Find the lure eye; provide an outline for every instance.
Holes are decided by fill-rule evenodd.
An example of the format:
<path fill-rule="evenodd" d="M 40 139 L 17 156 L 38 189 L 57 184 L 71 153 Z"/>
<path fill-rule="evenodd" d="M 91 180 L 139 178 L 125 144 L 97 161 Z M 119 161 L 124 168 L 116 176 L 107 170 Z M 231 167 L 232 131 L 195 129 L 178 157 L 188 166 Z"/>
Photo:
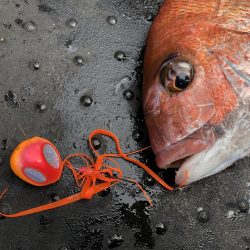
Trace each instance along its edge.
<path fill-rule="evenodd" d="M 188 62 L 182 59 L 177 58 L 166 62 L 162 67 L 160 73 L 160 79 L 161 83 L 165 88 L 165 89 L 171 93 L 172 92 L 179 92 L 185 90 L 189 85 L 192 81 L 194 76 L 194 70 L 192 65 Z"/>
<path fill-rule="evenodd" d="M 56 152 L 53 147 L 49 144 L 45 144 L 44 148 L 43 149 L 43 154 L 45 158 L 49 164 L 51 166 L 56 169 L 59 169 L 60 165 L 60 160 L 57 153 Z"/>
<path fill-rule="evenodd" d="M 11 156 L 10 165 L 14 173 L 19 177 L 26 182 L 31 184 L 35 186 L 45 186 L 54 183 L 60 179 L 62 172 L 63 166 L 61 158 L 59 153 L 55 146 L 49 141 L 43 138 L 39 137 L 33 137 L 22 142 L 14 151 Z"/>

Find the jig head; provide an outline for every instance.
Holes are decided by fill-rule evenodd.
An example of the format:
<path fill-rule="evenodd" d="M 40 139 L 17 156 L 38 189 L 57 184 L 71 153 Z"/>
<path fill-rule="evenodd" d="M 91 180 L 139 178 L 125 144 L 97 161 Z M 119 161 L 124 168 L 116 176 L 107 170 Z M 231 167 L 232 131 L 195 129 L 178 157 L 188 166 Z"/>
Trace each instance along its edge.
<path fill-rule="evenodd" d="M 56 147 L 49 141 L 43 138 L 39 137 L 33 137 L 26 140 L 19 144 L 12 154 L 11 156 L 10 163 L 11 168 L 16 175 L 23 180 L 28 183 L 35 186 L 44 186 L 52 184 L 59 180 L 61 176 L 63 168 L 61 157 Z"/>

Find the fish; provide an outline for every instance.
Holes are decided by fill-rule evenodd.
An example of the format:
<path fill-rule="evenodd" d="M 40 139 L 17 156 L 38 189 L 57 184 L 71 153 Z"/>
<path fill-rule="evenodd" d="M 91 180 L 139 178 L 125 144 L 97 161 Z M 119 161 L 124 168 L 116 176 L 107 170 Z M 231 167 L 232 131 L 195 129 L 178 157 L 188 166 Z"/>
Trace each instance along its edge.
<path fill-rule="evenodd" d="M 143 82 L 143 110 L 150 141 L 155 157 L 157 166 L 162 169 L 173 167 L 178 167 L 175 178 L 176 185 L 189 184 L 222 171 L 238 160 L 250 155 L 250 0 L 169 0 L 164 2 L 154 20 L 148 33 L 144 57 Z"/>

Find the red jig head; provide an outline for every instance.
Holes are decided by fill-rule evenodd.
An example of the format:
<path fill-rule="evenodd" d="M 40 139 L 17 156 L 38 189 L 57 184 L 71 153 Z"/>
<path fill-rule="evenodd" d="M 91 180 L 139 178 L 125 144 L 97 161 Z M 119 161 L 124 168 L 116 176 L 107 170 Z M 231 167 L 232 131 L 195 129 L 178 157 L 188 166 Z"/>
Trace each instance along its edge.
<path fill-rule="evenodd" d="M 49 141 L 40 137 L 34 137 L 24 141 L 20 144 L 17 147 L 11 155 L 10 164 L 13 171 L 17 176 L 26 182 L 35 186 L 45 186 L 54 183 L 60 179 L 62 172 L 63 167 L 61 157 L 56 147 Z"/>

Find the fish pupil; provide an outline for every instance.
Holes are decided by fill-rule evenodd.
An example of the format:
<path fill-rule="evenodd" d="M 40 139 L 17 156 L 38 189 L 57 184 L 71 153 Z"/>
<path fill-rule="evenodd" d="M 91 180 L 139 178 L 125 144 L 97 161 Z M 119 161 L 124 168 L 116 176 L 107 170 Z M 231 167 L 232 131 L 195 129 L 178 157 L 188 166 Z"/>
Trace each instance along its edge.
<path fill-rule="evenodd" d="M 169 61 L 168 61 L 163 64 L 159 73 L 159 76 L 160 82 L 169 94 L 179 92 L 186 89 L 192 81 L 194 77 L 194 70 L 193 65 L 184 59 L 180 58 L 175 58 Z"/>
<path fill-rule="evenodd" d="M 181 73 L 177 75 L 175 81 L 175 86 L 179 89 L 183 90 L 183 89 L 187 88 L 190 82 L 190 78 L 189 75 L 183 74 L 185 73 Z"/>

